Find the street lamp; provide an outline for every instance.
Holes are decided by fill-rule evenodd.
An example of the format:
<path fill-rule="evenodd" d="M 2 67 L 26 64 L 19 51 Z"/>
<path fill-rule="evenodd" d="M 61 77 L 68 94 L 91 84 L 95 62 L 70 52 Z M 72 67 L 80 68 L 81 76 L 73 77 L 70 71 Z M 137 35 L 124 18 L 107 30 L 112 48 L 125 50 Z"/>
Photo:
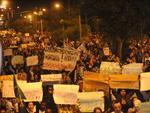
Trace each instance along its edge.
<path fill-rule="evenodd" d="M 54 6 L 56 9 L 59 9 L 61 5 L 59 4 L 61 3 L 55 3 Z"/>
<path fill-rule="evenodd" d="M 3 0 L 1 4 L 1 7 L 5 9 L 6 9 L 8 5 L 8 1 L 4 0 Z"/>

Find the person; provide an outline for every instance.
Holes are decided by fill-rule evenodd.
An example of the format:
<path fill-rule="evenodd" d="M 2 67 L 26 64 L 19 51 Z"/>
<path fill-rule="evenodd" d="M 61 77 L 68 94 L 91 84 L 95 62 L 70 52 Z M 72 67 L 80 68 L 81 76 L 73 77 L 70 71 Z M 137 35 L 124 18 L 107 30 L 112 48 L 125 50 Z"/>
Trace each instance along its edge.
<path fill-rule="evenodd" d="M 39 113 L 45 113 L 46 111 L 46 104 L 43 100 L 40 104 L 40 108 L 38 112 Z"/>
<path fill-rule="evenodd" d="M 110 113 L 123 113 L 122 108 L 122 106 L 120 102 L 121 101 L 115 100 L 112 105 L 113 109 L 113 112 Z"/>
<path fill-rule="evenodd" d="M 26 105 L 26 107 L 25 107 L 21 109 L 20 109 L 19 113 L 37 113 L 35 108 L 35 104 L 32 102 L 27 102 Z"/>
<path fill-rule="evenodd" d="M 96 109 L 95 107 L 93 113 L 103 113 L 101 108 L 100 107 L 96 107 Z"/>
<path fill-rule="evenodd" d="M 6 113 L 6 107 L 0 107 L 0 113 Z"/>
<path fill-rule="evenodd" d="M 49 107 L 47 108 L 45 113 L 52 113 L 51 107 L 50 109 Z"/>

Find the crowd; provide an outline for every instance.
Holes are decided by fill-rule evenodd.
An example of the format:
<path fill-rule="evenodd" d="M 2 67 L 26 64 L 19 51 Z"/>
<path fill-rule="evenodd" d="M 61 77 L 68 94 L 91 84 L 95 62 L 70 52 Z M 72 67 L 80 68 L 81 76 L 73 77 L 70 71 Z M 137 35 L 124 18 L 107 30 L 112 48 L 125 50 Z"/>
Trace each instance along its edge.
<path fill-rule="evenodd" d="M 150 71 L 150 38 L 144 38 L 139 40 L 131 39 L 126 42 L 124 49 L 124 56 L 121 60 L 118 55 L 112 50 L 112 43 L 104 41 L 103 37 L 98 35 L 93 35 L 89 36 L 87 40 L 81 43 L 80 41 L 72 41 L 68 39 L 64 41 L 52 39 L 54 38 L 47 34 L 41 35 L 40 33 L 23 35 L 22 33 L 18 33 L 13 30 L 6 33 L 1 31 L 0 36 L 1 43 L 4 50 L 8 48 L 13 48 L 13 55 L 23 55 L 25 59 L 27 56 L 37 55 L 39 60 L 38 65 L 34 66 L 26 66 L 26 61 L 22 64 L 16 65 L 12 65 L 11 60 L 12 56 L 3 56 L 3 63 L 1 75 L 20 74 L 21 78 L 28 81 L 26 82 L 36 82 L 41 81 L 41 74 L 45 74 L 60 73 L 62 74 L 62 79 L 61 84 L 75 84 L 79 85 L 79 91 L 82 92 L 83 90 L 83 82 L 82 77 L 83 71 L 87 71 L 98 72 L 100 71 L 100 66 L 102 61 L 117 62 L 121 65 L 125 64 L 134 63 L 143 63 L 144 65 L 143 69 L 146 73 Z M 17 98 L 0 98 L 0 113 L 59 113 L 80 113 L 79 106 L 75 105 L 56 105 L 53 98 L 53 86 L 43 86 L 43 98 L 42 102 L 24 102 Z M 148 101 L 150 100 L 150 91 L 144 92 L 140 92 L 136 90 L 129 90 L 121 89 L 123 90 L 112 89 L 109 96 L 105 98 L 105 106 L 107 106 L 105 109 L 105 113 L 140 113 L 140 106 L 141 102 Z M 80 57 L 74 70 L 71 72 L 66 71 L 65 69 L 61 70 L 42 70 L 42 66 L 44 58 L 44 51 L 50 49 L 55 51 L 55 48 L 63 48 L 61 47 L 73 49 L 71 50 L 77 49 L 80 53 Z M 104 112 L 98 107 L 93 109 L 93 113 L 100 113 Z M 76 80 L 74 80 L 74 71 L 76 71 L 77 76 Z M 106 47 L 109 52 L 107 53 L 103 52 Z"/>

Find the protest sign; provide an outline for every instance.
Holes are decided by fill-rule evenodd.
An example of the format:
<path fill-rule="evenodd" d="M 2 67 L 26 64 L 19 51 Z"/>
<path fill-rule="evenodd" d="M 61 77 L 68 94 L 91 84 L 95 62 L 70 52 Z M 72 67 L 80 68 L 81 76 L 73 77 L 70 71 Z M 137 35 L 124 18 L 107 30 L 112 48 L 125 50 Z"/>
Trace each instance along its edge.
<path fill-rule="evenodd" d="M 41 75 L 41 78 L 42 82 L 51 82 L 56 81 L 60 82 L 62 78 L 62 74 L 47 74 L 45 75 Z"/>
<path fill-rule="evenodd" d="M 68 104 L 72 105 L 77 104 L 77 96 L 79 88 L 79 86 L 77 85 L 54 85 L 54 93 L 53 97 L 54 95 L 54 100 L 56 104 Z"/>
<path fill-rule="evenodd" d="M 36 54 L 35 56 L 31 56 L 26 58 L 26 60 L 27 66 L 31 66 L 38 65 L 39 60 L 38 62 L 38 56 Z"/>
<path fill-rule="evenodd" d="M 130 64 L 125 65 L 121 68 L 124 68 L 122 70 L 122 74 L 133 74 L 138 75 L 143 72 L 143 64 L 141 63 L 132 63 Z"/>
<path fill-rule="evenodd" d="M 25 36 L 28 37 L 31 35 L 29 33 L 25 33 Z"/>
<path fill-rule="evenodd" d="M 1 75 L 0 77 L 0 81 L 12 81 L 13 79 L 13 75 Z"/>
<path fill-rule="evenodd" d="M 140 76 L 140 91 L 146 91 L 150 90 L 150 72 L 145 72 L 147 73 L 141 73 Z"/>
<path fill-rule="evenodd" d="M 139 76 L 135 75 L 110 75 L 109 78 L 110 78 L 109 83 L 110 87 L 113 88 L 129 89 L 139 89 Z"/>
<path fill-rule="evenodd" d="M 5 49 L 4 52 L 4 56 L 9 56 L 13 55 L 13 50 L 11 49 Z"/>
<path fill-rule="evenodd" d="M 112 74 L 121 74 L 121 68 L 119 64 L 120 63 L 112 62 L 102 62 L 100 68 L 100 73 L 103 74 L 107 75 Z"/>
<path fill-rule="evenodd" d="M 109 91 L 109 77 L 101 74 L 100 73 L 88 72 L 84 72 L 83 86 L 83 90 L 86 91 L 97 91 L 101 90 L 106 91 L 107 94 Z"/>
<path fill-rule="evenodd" d="M 104 47 L 103 50 L 103 52 L 105 56 L 109 56 L 109 51 L 110 53 L 109 47 Z"/>
<path fill-rule="evenodd" d="M 85 113 L 89 112 L 93 112 L 93 110 L 95 107 L 99 107 L 103 110 L 101 111 L 104 111 L 104 93 L 102 92 L 81 92 L 83 93 L 78 93 L 79 108 L 81 112 L 87 112 Z"/>
<path fill-rule="evenodd" d="M 44 56 L 43 69 L 50 70 L 62 70 L 61 62 L 62 54 L 61 53 L 49 52 L 44 52 Z"/>
<path fill-rule="evenodd" d="M 144 102 L 142 103 L 141 104 L 140 113 L 150 113 L 150 102 Z"/>
<path fill-rule="evenodd" d="M 24 64 L 24 60 L 23 56 L 19 55 L 15 55 L 17 56 L 14 56 L 11 60 L 12 65 L 23 64 Z"/>
<path fill-rule="evenodd" d="M 42 86 L 42 82 L 29 83 L 21 82 L 23 83 L 18 83 L 18 85 L 24 94 L 26 98 L 27 99 L 23 100 L 27 102 L 28 101 L 42 101 L 43 95 Z"/>
<path fill-rule="evenodd" d="M 10 81 L 6 80 L 8 81 L 3 81 L 2 84 L 2 97 L 5 98 L 15 98 L 14 87 L 13 81 Z"/>

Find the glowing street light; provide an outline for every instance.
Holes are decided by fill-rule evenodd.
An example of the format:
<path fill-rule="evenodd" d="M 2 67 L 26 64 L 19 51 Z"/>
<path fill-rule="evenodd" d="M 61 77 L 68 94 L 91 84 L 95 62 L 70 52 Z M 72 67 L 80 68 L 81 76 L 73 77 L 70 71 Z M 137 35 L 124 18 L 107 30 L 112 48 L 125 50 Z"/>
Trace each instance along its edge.
<path fill-rule="evenodd" d="M 61 7 L 60 3 L 55 3 L 54 6 L 57 10 L 58 9 Z"/>
<path fill-rule="evenodd" d="M 46 12 L 46 9 L 44 8 L 41 10 L 44 12 Z"/>
<path fill-rule="evenodd" d="M 28 19 L 29 19 L 31 23 L 32 20 L 32 15 L 28 15 Z"/>
<path fill-rule="evenodd" d="M 35 10 L 33 13 L 34 15 L 38 15 L 38 14 Z"/>
<path fill-rule="evenodd" d="M 8 5 L 8 1 L 4 0 L 3 0 L 1 6 L 2 8 L 6 9 Z"/>

